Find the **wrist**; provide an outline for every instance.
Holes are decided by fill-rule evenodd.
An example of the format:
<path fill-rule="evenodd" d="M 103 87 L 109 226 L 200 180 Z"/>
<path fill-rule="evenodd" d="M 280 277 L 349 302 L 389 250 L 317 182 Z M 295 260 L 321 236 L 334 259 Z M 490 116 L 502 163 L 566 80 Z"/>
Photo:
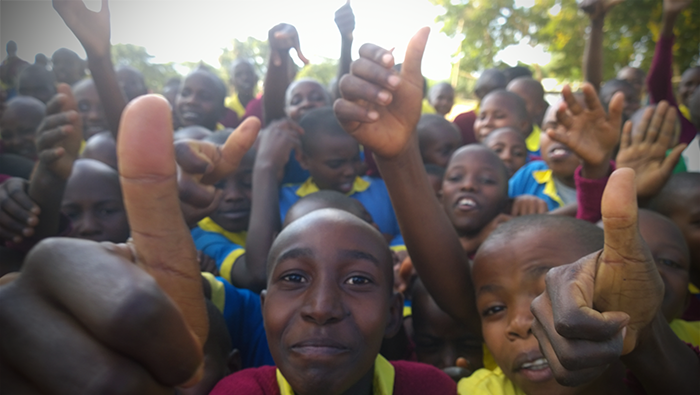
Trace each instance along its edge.
<path fill-rule="evenodd" d="M 610 162 L 610 158 L 606 156 L 603 161 L 594 163 L 588 162 L 583 162 L 581 169 L 581 177 L 588 179 L 599 179 L 609 177 L 611 168 Z"/>

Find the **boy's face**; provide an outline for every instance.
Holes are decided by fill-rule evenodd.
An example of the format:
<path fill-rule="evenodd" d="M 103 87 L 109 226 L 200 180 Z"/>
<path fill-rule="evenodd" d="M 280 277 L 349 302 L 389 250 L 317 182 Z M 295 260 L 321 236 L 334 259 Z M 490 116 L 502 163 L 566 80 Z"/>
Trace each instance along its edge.
<path fill-rule="evenodd" d="M 209 75 L 205 72 L 194 72 L 185 79 L 178 94 L 176 101 L 176 109 L 182 126 L 188 126 L 199 125 L 215 131 L 216 125 L 222 114 L 224 98 L 213 76 Z"/>
<path fill-rule="evenodd" d="M 547 134 L 548 129 L 555 129 L 558 125 L 556 117 L 556 112 L 562 103 L 562 101 L 551 106 L 548 110 L 543 121 L 543 133 L 540 134 L 540 151 L 542 158 L 547 164 L 552 171 L 554 175 L 560 178 L 568 178 L 573 177 L 576 168 L 580 165 L 581 161 L 567 146 L 551 139 Z"/>
<path fill-rule="evenodd" d="M 679 85 L 679 97 L 681 104 L 688 105 L 688 100 L 692 95 L 695 90 L 700 84 L 700 67 L 695 67 L 690 69 L 683 73 L 681 81 Z"/>
<path fill-rule="evenodd" d="M 680 230 L 668 219 L 656 213 L 640 209 L 639 218 L 640 231 L 651 252 L 665 286 L 662 308 L 665 317 L 668 322 L 680 317 L 685 309 L 688 291 L 690 259 L 688 250 Z"/>
<path fill-rule="evenodd" d="M 694 280 L 700 277 L 700 185 L 696 185 L 692 188 L 686 188 L 675 190 L 674 197 L 678 203 L 674 205 L 670 213 L 669 218 L 676 224 L 683 234 L 688 247 L 690 248 L 691 276 Z M 700 287 L 700 284 L 693 284 Z"/>
<path fill-rule="evenodd" d="M 478 141 L 482 141 L 490 133 L 494 130 L 504 127 L 512 127 L 524 134 L 527 126 L 528 120 L 519 118 L 513 110 L 509 108 L 509 101 L 501 95 L 489 95 L 482 101 L 477 119 L 475 120 L 474 129 L 475 136 Z"/>
<path fill-rule="evenodd" d="M 390 252 L 382 236 L 359 218 L 338 210 L 327 209 L 311 213 L 290 224 L 279 236 L 270 252 L 267 289 L 262 298 L 264 324 L 271 353 L 277 366 L 297 393 L 317 393 L 338 394 L 346 392 L 361 379 L 373 374 L 372 368 L 384 337 L 394 335 L 400 324 L 401 298 L 391 292 L 393 279 Z"/>
<path fill-rule="evenodd" d="M 430 103 L 435 109 L 437 113 L 444 116 L 450 112 L 454 104 L 454 90 L 452 87 L 443 84 L 437 89 L 431 92 L 430 98 Z"/>
<path fill-rule="evenodd" d="M 499 168 L 498 158 L 485 148 L 477 149 L 463 149 L 455 152 L 446 171 L 442 186 L 442 204 L 445 211 L 460 235 L 471 235 L 477 233 L 503 210 L 507 201 L 507 181 L 506 176 Z"/>
<path fill-rule="evenodd" d="M 622 92 L 625 98 L 624 101 L 623 114 L 624 118 L 623 121 L 631 118 L 634 114 L 641 107 L 640 100 L 641 102 L 640 96 L 641 92 L 640 92 L 632 86 L 629 85 L 616 91 L 610 93 L 610 96 L 601 98 L 601 100 L 605 102 L 610 103 L 614 94 L 618 92 Z"/>
<path fill-rule="evenodd" d="M 106 241 L 117 243 L 123 243 L 128 239 L 130 232 L 119 184 L 119 180 L 116 174 L 110 175 L 101 169 L 97 170 L 81 165 L 82 169 L 74 172 L 67 182 L 66 188 L 61 207 L 61 212 L 71 220 L 72 228 L 69 236 L 101 242 Z M 114 171 L 110 168 L 107 172 Z M 100 165 L 107 166 L 99 162 Z"/>
<path fill-rule="evenodd" d="M 496 153 L 506 166 L 509 172 L 509 176 L 511 176 L 526 163 L 528 153 L 526 145 L 521 135 L 516 130 L 503 130 L 505 131 L 497 132 L 490 136 L 484 144 Z"/>
<path fill-rule="evenodd" d="M 232 84 L 238 93 L 243 93 L 252 94 L 258 81 L 258 78 L 251 64 L 247 62 L 240 62 L 233 68 L 233 75 L 231 79 Z"/>
<path fill-rule="evenodd" d="M 84 64 L 78 59 L 68 56 L 59 55 L 52 58 L 53 72 L 58 82 L 64 82 L 70 85 L 74 84 L 82 78 L 84 74 Z"/>
<path fill-rule="evenodd" d="M 118 82 L 127 99 L 129 101 L 139 96 L 147 94 L 148 92 L 143 76 L 138 72 L 134 70 L 126 68 L 121 68 L 116 73 Z"/>
<path fill-rule="evenodd" d="M 428 138 L 424 139 L 425 144 L 422 145 L 421 152 L 424 163 L 437 165 L 441 167 L 446 167 L 452 155 L 462 144 L 461 138 L 457 131 L 453 129 L 450 123 L 442 124 L 437 124 L 433 123 L 426 126 Z"/>
<path fill-rule="evenodd" d="M 345 194 L 351 191 L 357 174 L 357 170 L 360 163 L 359 148 L 358 142 L 348 135 L 327 135 L 321 134 L 308 150 L 302 154 L 300 165 L 310 173 L 312 179 L 321 190 L 334 190 Z"/>
<path fill-rule="evenodd" d="M 83 123 L 83 135 L 86 140 L 98 133 L 109 130 L 102 105 L 97 91 L 93 81 L 87 80 L 78 84 L 74 90 L 74 94 Z"/>
<path fill-rule="evenodd" d="M 571 241 L 571 235 L 561 232 L 556 229 L 540 229 L 534 232 L 521 232 L 513 237 L 505 237 L 487 242 L 478 250 L 472 270 L 472 276 L 476 293 L 477 309 L 481 316 L 483 337 L 496 362 L 510 380 L 529 395 L 542 394 L 571 393 L 574 389 L 561 386 L 557 383 L 539 347 L 538 341 L 532 333 L 531 326 L 534 318 L 530 310 L 530 303 L 545 290 L 545 275 L 550 268 L 573 262 L 588 254 Z"/>
<path fill-rule="evenodd" d="M 224 195 L 218 207 L 210 216 L 212 220 L 226 230 L 232 232 L 240 232 L 248 229 L 252 199 L 252 174 L 254 162 L 254 156 L 252 152 L 248 152 L 244 157 L 235 172 L 231 174 L 216 184 L 217 189 L 222 189 Z"/>
<path fill-rule="evenodd" d="M 4 148 L 6 153 L 11 153 L 23 156 L 34 160 L 36 156 L 35 137 L 37 129 L 41 122 L 42 118 L 22 116 L 22 111 L 11 110 L 6 112 L 0 120 L 0 135 L 2 138 Z"/>
<path fill-rule="evenodd" d="M 328 98 L 322 86 L 314 81 L 302 81 L 294 84 L 290 92 L 286 95 L 285 112 L 289 118 L 295 121 L 299 121 L 305 113 L 313 109 L 330 105 Z"/>
<path fill-rule="evenodd" d="M 457 322 L 438 307 L 432 298 L 425 291 L 419 292 L 415 290 L 412 302 L 412 318 L 417 357 L 419 362 L 430 364 L 440 369 L 456 366 L 456 358 L 465 358 L 469 363 L 469 370 L 474 371 L 479 368 L 483 367 L 483 351 L 481 338 L 470 332 L 466 326 Z"/>

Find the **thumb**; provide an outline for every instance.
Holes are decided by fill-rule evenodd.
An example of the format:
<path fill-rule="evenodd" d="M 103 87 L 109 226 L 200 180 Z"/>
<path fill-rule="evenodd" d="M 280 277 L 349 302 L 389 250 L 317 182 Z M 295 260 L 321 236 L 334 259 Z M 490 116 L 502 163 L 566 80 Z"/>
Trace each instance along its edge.
<path fill-rule="evenodd" d="M 638 212 L 634 170 L 627 168 L 622 168 L 617 170 L 611 175 L 604 191 L 601 203 L 601 210 L 605 235 L 605 245 L 604 254 L 610 250 L 621 250 L 628 246 L 630 241 L 639 237 L 639 232 L 637 226 L 637 216 Z"/>
<path fill-rule="evenodd" d="M 404 61 L 401 71 L 401 78 L 409 81 L 416 85 L 423 86 L 423 79 L 421 71 L 421 62 L 427 42 L 430 31 L 430 27 L 423 27 L 412 37 L 408 44 Z"/>
<path fill-rule="evenodd" d="M 668 178 L 676 165 L 677 165 L 683 152 L 688 145 L 684 143 L 676 146 L 664 159 L 661 166 L 663 171 L 667 178 Z"/>
<path fill-rule="evenodd" d="M 214 163 L 215 167 L 202 178 L 202 182 L 206 184 L 212 184 L 234 171 L 238 166 L 241 160 L 255 142 L 261 126 L 260 121 L 255 117 L 249 117 L 234 130 L 220 149 L 221 158 Z"/>
<path fill-rule="evenodd" d="M 179 201 L 170 108 L 168 103 L 162 96 L 146 95 L 138 98 L 129 103 L 123 112 L 118 135 L 117 150 L 119 161 L 119 170 L 125 206 L 137 255 L 137 260 L 179 307 L 187 323 L 202 346 L 206 342 L 208 331 L 208 320 L 202 287 L 200 271 L 192 238 L 181 214 Z"/>

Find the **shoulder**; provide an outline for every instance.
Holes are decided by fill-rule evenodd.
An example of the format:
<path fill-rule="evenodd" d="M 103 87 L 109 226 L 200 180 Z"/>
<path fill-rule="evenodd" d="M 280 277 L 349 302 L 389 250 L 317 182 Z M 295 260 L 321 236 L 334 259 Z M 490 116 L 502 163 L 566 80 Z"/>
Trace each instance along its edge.
<path fill-rule="evenodd" d="M 276 379 L 276 367 L 272 366 L 261 366 L 263 367 L 245 369 L 230 375 L 219 381 L 210 394 L 215 395 L 241 394 L 258 395 L 279 395 L 280 391 Z"/>
<path fill-rule="evenodd" d="M 499 367 L 494 370 L 490 370 L 482 368 L 473 373 L 471 376 L 460 380 L 457 386 L 459 394 L 468 395 L 484 395 L 488 394 L 499 395 L 524 395 L 524 392 L 515 386 L 503 373 Z"/>
<path fill-rule="evenodd" d="M 532 175 L 535 171 L 546 170 L 548 169 L 546 162 L 539 160 L 535 160 L 537 161 L 532 161 L 526 164 L 517 171 L 511 178 L 509 182 L 510 185 L 526 181 L 532 179 Z"/>
<path fill-rule="evenodd" d="M 449 376 L 440 370 L 430 365 L 416 362 L 404 361 L 390 361 L 395 370 L 394 391 L 395 395 L 424 394 L 428 395 L 433 394 L 456 394 L 456 384 Z"/>

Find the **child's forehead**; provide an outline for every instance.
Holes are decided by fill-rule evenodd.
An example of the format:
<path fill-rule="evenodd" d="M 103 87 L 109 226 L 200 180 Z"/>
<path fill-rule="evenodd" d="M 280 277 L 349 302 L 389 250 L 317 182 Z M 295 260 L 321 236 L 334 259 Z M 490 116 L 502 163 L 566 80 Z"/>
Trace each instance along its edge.
<path fill-rule="evenodd" d="M 290 87 L 290 97 L 297 94 L 308 94 L 315 91 L 322 93 L 325 92 L 323 88 L 318 82 L 309 80 L 303 80 L 297 82 Z"/>
<path fill-rule="evenodd" d="M 500 158 L 487 147 L 480 145 L 469 145 L 462 147 L 456 151 L 451 158 L 448 164 L 447 170 L 457 166 L 464 167 L 470 167 L 491 168 L 496 172 L 502 165 Z"/>
<path fill-rule="evenodd" d="M 687 250 L 687 246 L 684 240 L 682 232 L 675 223 L 668 218 L 662 215 L 652 211 L 644 209 L 639 209 L 639 222 L 640 232 L 647 243 L 655 241 L 662 240 L 666 243 L 672 244 L 683 250 Z"/>
<path fill-rule="evenodd" d="M 508 127 L 495 130 L 488 135 L 486 139 L 486 143 L 505 142 L 511 145 L 525 145 L 525 141 L 521 133 L 512 127 Z"/>

